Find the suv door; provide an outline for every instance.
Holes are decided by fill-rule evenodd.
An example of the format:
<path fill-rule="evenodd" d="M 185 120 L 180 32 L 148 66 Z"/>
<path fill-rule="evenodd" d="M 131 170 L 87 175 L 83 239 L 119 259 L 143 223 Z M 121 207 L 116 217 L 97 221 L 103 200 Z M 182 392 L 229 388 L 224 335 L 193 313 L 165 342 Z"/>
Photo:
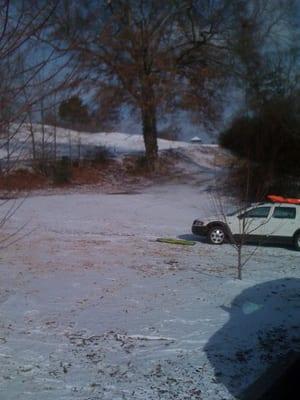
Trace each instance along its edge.
<path fill-rule="evenodd" d="M 234 216 L 228 218 L 227 222 L 231 230 L 234 235 L 257 236 L 264 236 L 266 233 L 266 225 L 268 224 L 271 206 L 257 206 L 246 210 L 246 211 Z"/>
<path fill-rule="evenodd" d="M 296 216 L 297 214 L 296 207 L 284 205 L 276 205 L 273 211 L 269 222 L 266 227 L 266 234 L 269 236 L 273 236 L 292 237 L 296 229 Z"/>

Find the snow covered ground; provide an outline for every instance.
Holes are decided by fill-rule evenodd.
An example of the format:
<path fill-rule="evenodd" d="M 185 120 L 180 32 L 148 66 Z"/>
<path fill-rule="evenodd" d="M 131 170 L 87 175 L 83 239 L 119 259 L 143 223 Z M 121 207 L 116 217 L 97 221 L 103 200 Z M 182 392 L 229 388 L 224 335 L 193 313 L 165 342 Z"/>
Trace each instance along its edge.
<path fill-rule="evenodd" d="M 202 187 L 183 185 L 161 185 L 130 194 L 87 193 L 29 197 L 5 226 L 2 235 L 26 224 L 22 232 L 32 232 L 7 248 L 2 249 L 0 255 L 0 400 L 47 400 L 118 400 L 197 399 L 210 400 L 233 399 L 271 364 L 291 349 L 299 349 L 300 303 L 300 253 L 284 247 L 260 247 L 244 268 L 242 281 L 236 280 L 236 253 L 230 245 L 215 247 L 199 240 L 195 246 L 180 246 L 155 242 L 156 237 L 190 237 L 190 227 L 193 219 L 213 212 L 208 194 Z M 249 245 L 245 250 L 247 254 L 255 249 Z"/>
<path fill-rule="evenodd" d="M 117 132 L 102 132 L 96 133 L 80 132 L 69 129 L 57 128 L 47 125 L 43 127 L 37 123 L 32 126 L 28 124 L 18 125 L 13 123 L 9 131 L 11 131 L 8 149 L 7 146 L 7 138 L 0 139 L 0 160 L 6 161 L 8 152 L 11 159 L 26 159 L 31 156 L 32 148 L 32 136 L 34 139 L 37 153 L 41 152 L 40 146 L 44 143 L 44 153 L 51 155 L 56 147 L 56 152 L 58 157 L 65 156 L 76 158 L 80 152 L 81 157 L 89 153 L 98 147 L 104 147 L 117 154 L 126 153 L 135 153 L 144 151 L 144 143 L 142 135 L 134 135 Z M 159 150 L 167 150 L 181 148 L 191 148 L 196 145 L 182 141 L 175 141 L 162 139 L 158 139 L 158 144 Z"/>

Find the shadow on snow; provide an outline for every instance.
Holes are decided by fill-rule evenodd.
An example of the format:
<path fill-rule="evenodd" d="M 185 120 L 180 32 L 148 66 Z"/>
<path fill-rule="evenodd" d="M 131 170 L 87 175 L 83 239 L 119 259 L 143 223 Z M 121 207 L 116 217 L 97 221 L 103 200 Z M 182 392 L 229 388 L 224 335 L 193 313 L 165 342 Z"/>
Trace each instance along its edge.
<path fill-rule="evenodd" d="M 213 335 L 205 346 L 204 350 L 214 370 L 216 380 L 226 386 L 230 393 L 238 398 L 244 398 L 241 394 L 244 389 L 253 382 L 271 365 L 277 362 L 289 352 L 300 350 L 300 279 L 286 278 L 258 284 L 245 290 L 232 301 L 230 308 L 222 307 L 229 315 L 229 320 L 222 328 Z"/>

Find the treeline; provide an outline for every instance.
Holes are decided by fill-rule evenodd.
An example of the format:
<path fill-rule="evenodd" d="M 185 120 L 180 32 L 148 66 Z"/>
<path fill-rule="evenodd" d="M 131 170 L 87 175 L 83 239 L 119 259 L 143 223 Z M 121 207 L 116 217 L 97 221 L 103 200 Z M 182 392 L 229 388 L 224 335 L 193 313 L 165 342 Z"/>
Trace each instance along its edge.
<path fill-rule="evenodd" d="M 252 197 L 256 198 L 267 193 L 273 192 L 289 196 L 300 196 L 300 165 L 299 161 L 300 149 L 300 91 L 290 96 L 270 99 L 257 110 L 247 115 L 242 116 L 234 120 L 231 126 L 220 135 L 220 144 L 234 153 L 240 159 L 232 173 L 240 190 L 248 184 Z"/>

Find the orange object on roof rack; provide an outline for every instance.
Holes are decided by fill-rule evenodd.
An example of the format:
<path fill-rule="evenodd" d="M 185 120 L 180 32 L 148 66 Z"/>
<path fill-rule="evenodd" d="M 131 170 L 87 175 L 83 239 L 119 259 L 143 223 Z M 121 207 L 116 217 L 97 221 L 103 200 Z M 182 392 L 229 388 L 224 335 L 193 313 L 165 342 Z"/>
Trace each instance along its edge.
<path fill-rule="evenodd" d="M 300 199 L 298 198 L 287 198 L 282 196 L 276 195 L 267 195 L 266 197 L 273 202 L 283 203 L 292 204 L 299 204 L 300 206 Z"/>

